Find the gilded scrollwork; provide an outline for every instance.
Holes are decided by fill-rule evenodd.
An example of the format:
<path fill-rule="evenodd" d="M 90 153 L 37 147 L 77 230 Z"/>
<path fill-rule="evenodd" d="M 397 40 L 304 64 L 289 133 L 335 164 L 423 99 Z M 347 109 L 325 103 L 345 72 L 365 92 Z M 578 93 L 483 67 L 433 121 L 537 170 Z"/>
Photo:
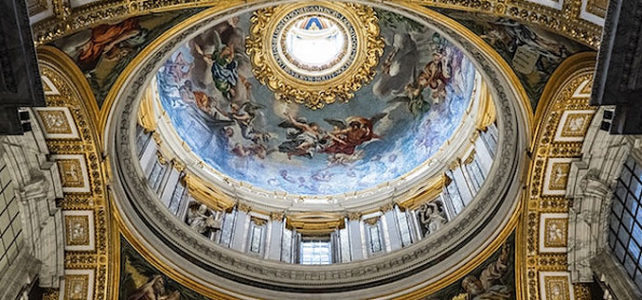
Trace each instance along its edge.
<path fill-rule="evenodd" d="M 296 4 L 271 7 L 256 11 L 251 19 L 250 35 L 246 40 L 246 46 L 252 65 L 253 72 L 257 80 L 275 92 L 275 96 L 278 100 L 303 104 L 312 109 L 318 109 L 337 100 L 346 102 L 354 97 L 353 93 L 372 80 L 375 75 L 375 69 L 383 52 L 384 42 L 381 36 L 377 17 L 372 7 L 351 3 L 316 2 L 312 4 Z M 312 10 L 331 15 L 339 22 L 344 22 L 337 27 L 344 29 L 342 33 L 348 41 L 338 58 L 343 62 L 331 65 L 339 68 L 334 72 L 317 76 L 310 72 L 298 72 L 288 65 L 297 65 L 284 50 L 275 51 L 286 39 L 280 35 L 285 35 L 291 24 L 285 25 L 285 21 L 309 14 Z M 347 48 L 349 43 L 352 48 Z"/>
<path fill-rule="evenodd" d="M 549 30 L 558 32 L 594 48 L 599 47 L 601 36 L 601 26 L 595 24 L 581 18 L 579 13 L 583 0 L 565 0 L 563 11 L 525 1 L 489 0 L 485 1 L 443 0 L 421 0 L 414 3 L 431 8 L 442 8 L 483 13 L 510 18 L 527 23 L 540 25 Z M 37 45 L 45 44 L 52 41 L 80 30 L 106 22 L 123 19 L 137 15 L 160 11 L 176 10 L 188 7 L 206 7 L 214 5 L 222 5 L 231 6 L 240 1 L 233 1 L 218 3 L 221 1 L 199 0 L 188 1 L 178 0 L 154 1 L 114 1 L 98 0 L 91 4 L 70 9 L 66 7 L 65 13 L 58 13 L 57 17 L 53 17 L 34 24 L 34 37 Z M 589 6 L 589 10 L 594 6 Z"/>
<path fill-rule="evenodd" d="M 66 228 L 68 243 L 65 255 L 65 286 L 58 291 L 50 291 L 44 298 L 58 297 L 57 293 L 63 293 L 66 300 L 80 295 L 88 299 L 109 299 L 110 287 L 108 283 L 110 267 L 110 222 L 102 160 L 99 150 L 98 139 L 87 104 L 82 101 L 90 92 L 87 84 L 82 85 L 83 77 L 73 64 L 60 58 L 64 55 L 52 48 L 46 47 L 39 50 L 40 69 L 43 76 L 47 76 L 60 94 L 48 95 L 46 99 L 48 107 L 57 107 L 68 109 L 72 117 L 70 121 L 77 127 L 79 139 L 67 139 L 48 137 L 46 143 L 53 157 L 82 157 L 78 161 L 66 160 L 71 162 L 68 174 L 61 174 L 68 183 L 77 183 L 87 187 L 86 190 L 72 189 L 64 192 L 64 198 L 60 203 L 64 216 L 78 219 L 67 224 L 72 227 Z M 84 293 L 78 294 L 77 287 L 84 284 Z M 82 178 L 78 175 L 81 169 L 87 178 Z M 92 216 L 82 220 L 79 216 Z M 90 279 L 83 281 L 78 280 L 86 277 Z M 58 162 L 66 163 L 64 159 Z"/>
<path fill-rule="evenodd" d="M 523 271 L 526 279 L 523 296 L 527 299 L 554 299 L 554 297 L 568 297 L 575 290 L 584 290 L 583 286 L 570 284 L 566 249 L 568 244 L 568 214 L 572 199 L 565 197 L 568 175 L 569 161 L 581 154 L 582 142 L 569 142 L 565 140 L 556 139 L 556 132 L 567 125 L 562 117 L 566 112 L 573 111 L 592 112 L 588 102 L 589 97 L 585 95 L 578 96 L 577 91 L 582 89 L 584 82 L 591 82 L 594 63 L 594 54 L 584 53 L 569 58 L 552 77 L 542 98 L 541 106 L 536 116 L 539 124 L 532 148 L 533 154 L 529 182 L 528 204 L 525 208 L 522 224 L 525 229 L 523 239 L 519 242 L 525 247 L 522 251 Z M 575 295 L 577 299 L 587 299 L 583 296 Z"/>

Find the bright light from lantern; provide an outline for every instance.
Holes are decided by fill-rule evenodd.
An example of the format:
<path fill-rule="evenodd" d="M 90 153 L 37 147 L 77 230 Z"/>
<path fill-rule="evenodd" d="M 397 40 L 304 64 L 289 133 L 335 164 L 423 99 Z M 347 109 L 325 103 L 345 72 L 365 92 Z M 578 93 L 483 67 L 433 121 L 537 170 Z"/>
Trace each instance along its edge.
<path fill-rule="evenodd" d="M 315 16 L 305 18 L 296 22 L 290 27 L 286 33 L 286 45 L 285 50 L 294 61 L 303 66 L 322 68 L 330 67 L 342 54 L 346 45 L 346 41 L 337 24 L 332 20 L 322 17 Z"/>

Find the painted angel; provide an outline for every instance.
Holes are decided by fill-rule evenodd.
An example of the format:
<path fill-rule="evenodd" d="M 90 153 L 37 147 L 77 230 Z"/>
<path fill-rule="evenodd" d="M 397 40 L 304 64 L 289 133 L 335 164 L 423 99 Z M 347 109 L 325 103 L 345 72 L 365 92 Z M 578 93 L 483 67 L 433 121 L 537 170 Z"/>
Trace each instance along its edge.
<path fill-rule="evenodd" d="M 327 142 L 327 134 L 319 127 L 317 123 L 312 122 L 308 123 L 305 119 L 301 118 L 296 119 L 289 114 L 285 114 L 288 120 L 282 122 L 277 126 L 288 129 L 287 136 L 288 140 L 281 143 L 277 149 L 281 152 L 286 153 L 289 160 L 293 156 L 301 156 L 311 159 L 315 153 L 323 149 L 323 148 Z"/>
<path fill-rule="evenodd" d="M 384 98 L 390 95 L 402 94 L 405 87 L 410 81 L 414 79 L 412 75 L 412 69 L 406 66 L 416 66 L 419 62 L 419 53 L 415 39 L 409 33 L 396 33 L 393 37 L 392 46 L 392 51 L 386 57 L 382 65 L 382 69 L 373 85 L 373 91 L 375 95 Z"/>
<path fill-rule="evenodd" d="M 260 110 L 266 108 L 262 105 L 248 101 L 239 105 L 235 103 L 231 103 L 229 112 L 223 110 L 215 106 L 216 110 L 222 115 L 236 122 L 241 130 L 241 135 L 246 139 L 255 142 L 267 142 L 270 137 L 269 133 L 267 133 L 257 130 L 254 125 L 255 120 L 256 120 Z"/>
<path fill-rule="evenodd" d="M 325 121 L 334 126 L 334 130 L 328 135 L 332 140 L 332 144 L 325 148 L 323 152 L 334 154 L 344 154 L 351 155 L 355 153 L 355 149 L 356 147 L 374 139 L 378 139 L 379 137 L 373 130 L 374 126 L 377 122 L 385 117 L 388 113 L 379 113 L 368 119 L 360 116 L 352 116 L 345 119 L 345 121 L 333 119 L 324 119 Z"/>
<path fill-rule="evenodd" d="M 251 69 L 248 56 L 244 53 L 244 36 L 241 30 L 237 26 L 238 22 L 238 18 L 234 18 L 226 22 L 214 26 L 214 28 L 203 33 L 194 38 L 190 43 L 190 47 L 194 58 L 194 70 L 191 72 L 197 86 L 204 89 L 212 81 L 215 88 L 227 99 L 234 102 L 247 101 L 250 97 L 250 84 L 247 80 L 251 75 Z"/>

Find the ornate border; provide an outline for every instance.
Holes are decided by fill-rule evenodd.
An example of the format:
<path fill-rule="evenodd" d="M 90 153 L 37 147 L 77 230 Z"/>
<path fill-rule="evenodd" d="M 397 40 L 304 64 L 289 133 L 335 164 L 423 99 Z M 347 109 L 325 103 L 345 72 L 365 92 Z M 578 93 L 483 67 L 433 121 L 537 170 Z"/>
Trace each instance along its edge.
<path fill-rule="evenodd" d="M 75 269 L 92 270 L 94 275 L 92 299 L 111 299 L 110 282 L 112 268 L 109 263 L 113 253 L 110 241 L 110 207 L 106 195 L 106 172 L 96 128 L 90 105 L 95 102 L 90 88 L 84 77 L 73 62 L 61 51 L 52 47 L 45 46 L 38 49 L 38 58 L 42 74 L 48 77 L 60 92 L 60 95 L 50 95 L 46 96 L 47 106 L 68 108 L 78 129 L 80 139 L 75 140 L 50 138 L 46 139 L 47 146 L 52 155 L 83 155 L 89 177 L 89 188 L 87 192 L 64 192 L 64 198 L 61 204 L 63 212 L 68 211 L 88 210 L 93 212 L 95 225 L 94 250 L 90 251 L 65 251 L 65 269 Z"/>
<path fill-rule="evenodd" d="M 525 23 L 538 25 L 559 33 L 597 49 L 600 44 L 602 27 L 587 20 L 582 19 L 580 15 L 582 0 L 565 0 L 561 11 L 555 9 L 523 0 L 516 1 L 496 0 L 475 1 L 465 0 L 415 0 L 413 4 L 421 5 L 431 8 L 444 8 L 464 11 L 477 12 L 515 19 Z M 228 1 L 218 0 L 169 0 L 159 1 L 99 0 L 87 5 L 71 9 L 67 1 L 54 0 L 54 17 L 48 18 L 33 25 L 34 37 L 36 44 L 41 45 L 86 28 L 111 21 L 154 12 L 174 10 L 195 7 L 217 7 L 226 5 Z M 385 4 L 404 3 L 399 1 L 359 1 Z M 258 3 L 263 0 L 245 2 L 248 3 Z"/>
<path fill-rule="evenodd" d="M 583 142 L 565 142 L 555 141 L 554 137 L 561 117 L 565 110 L 589 110 L 588 97 L 574 97 L 574 93 L 583 82 L 591 79 L 595 66 L 595 53 L 581 53 L 570 57 L 562 63 L 554 73 L 546 87 L 540 101 L 536 115 L 537 128 L 531 146 L 531 151 L 534 157 L 529 170 L 528 189 L 523 210 L 523 219 L 520 223 L 518 242 L 519 269 L 516 273 L 524 279 L 521 298 L 530 300 L 541 299 L 540 288 L 544 289 L 544 283 L 540 282 L 539 275 L 542 271 L 567 271 L 567 254 L 563 252 L 559 253 L 549 253 L 541 252 L 539 248 L 540 228 L 540 216 L 545 213 L 568 213 L 572 200 L 564 195 L 556 196 L 545 196 L 543 185 L 549 158 L 576 158 L 581 156 L 581 150 Z M 583 285 L 575 285 L 570 288 L 585 290 Z"/>
<path fill-rule="evenodd" d="M 211 15 L 197 19 L 190 19 L 152 45 L 155 55 L 142 56 L 129 71 L 124 73 L 121 85 L 114 86 L 122 95 L 112 112 L 114 118 L 107 133 L 107 143 L 110 147 L 109 151 L 115 158 L 112 165 L 120 180 L 114 183 L 115 201 L 124 230 L 140 241 L 143 255 L 160 258 L 166 269 L 190 282 L 190 286 L 220 290 L 221 286 L 264 297 L 290 291 L 325 292 L 329 293 L 352 289 L 342 295 L 363 295 L 366 288 L 370 293 L 389 294 L 393 291 L 403 291 L 402 294 L 419 292 L 425 294 L 453 281 L 470 271 L 475 260 L 468 260 L 474 257 L 483 259 L 493 252 L 485 248 L 497 238 L 498 232 L 505 228 L 509 218 L 516 213 L 519 176 L 494 176 L 509 169 L 519 175 L 524 163 L 524 147 L 530 137 L 529 108 L 524 92 L 509 67 L 487 44 L 457 23 L 420 6 L 405 4 L 405 15 L 425 23 L 438 22 L 435 26 L 449 36 L 465 35 L 456 42 L 463 49 L 468 49 L 469 53 L 492 86 L 502 133 L 499 156 L 479 197 L 493 200 L 484 202 L 476 201 L 464 212 L 464 216 L 449 224 L 438 235 L 391 254 L 356 263 L 329 266 L 315 271 L 308 268 L 255 259 L 213 244 L 197 234 L 188 230 L 158 204 L 156 199 L 141 180 L 142 174 L 134 156 L 132 138 L 141 90 L 149 81 L 148 74 L 152 73 L 180 42 L 198 33 L 198 29 L 220 18 L 220 10 L 208 11 Z M 443 264 L 444 254 L 451 259 L 464 257 L 469 263 L 452 273 L 438 272 L 435 267 Z M 441 277 L 436 285 L 425 281 L 436 274 Z M 308 287 L 300 287 L 303 281 Z M 236 282 L 225 278 L 234 278 Z"/>
<path fill-rule="evenodd" d="M 372 7 L 353 3 L 311 2 L 302 2 L 295 4 L 271 7 L 255 11 L 251 19 L 250 35 L 246 40 L 246 51 L 250 56 L 252 64 L 252 70 L 257 80 L 275 92 L 276 99 L 281 101 L 301 103 L 312 109 L 318 109 L 337 100 L 347 101 L 354 97 L 353 93 L 372 80 L 375 74 L 375 69 L 383 52 L 384 42 L 380 35 L 378 20 Z M 298 10 L 315 6 L 335 12 L 350 25 L 348 37 L 352 48 L 348 54 L 351 58 L 339 69 L 328 75 L 299 77 L 299 74 L 287 67 L 273 51 L 274 45 L 273 35 L 278 34 L 283 22 L 283 18 Z M 264 38 L 266 30 L 269 38 Z"/>

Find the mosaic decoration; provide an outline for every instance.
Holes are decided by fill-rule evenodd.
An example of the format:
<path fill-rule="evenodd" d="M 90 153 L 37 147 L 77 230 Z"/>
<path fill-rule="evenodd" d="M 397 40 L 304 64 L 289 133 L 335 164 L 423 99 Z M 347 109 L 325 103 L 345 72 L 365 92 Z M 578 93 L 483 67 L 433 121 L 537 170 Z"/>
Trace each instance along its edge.
<path fill-rule="evenodd" d="M 159 271 L 142 257 L 125 239 L 121 237 L 121 245 L 120 250 L 121 252 L 120 273 L 118 299 L 123 300 L 167 299 L 168 300 L 198 300 L 207 298 L 183 286 Z"/>
<path fill-rule="evenodd" d="M 92 210 L 85 210 L 81 211 L 79 210 L 68 211 L 63 211 L 63 215 L 65 227 L 65 250 L 72 251 L 93 251 L 95 248 L 95 236 L 94 215 Z"/>
<path fill-rule="evenodd" d="M 575 299 L 574 290 L 570 282 L 570 275 L 566 272 L 540 272 L 540 278 L 541 286 L 540 294 L 541 300 L 560 300 Z"/>
<path fill-rule="evenodd" d="M 163 13 L 153 13 L 143 16 L 131 18 L 107 24 L 102 24 L 55 41 L 53 45 L 62 50 L 73 59 L 85 75 L 93 91 L 100 109 L 108 93 L 118 76 L 135 56 L 147 45 L 162 33 L 176 24 L 202 9 L 188 9 L 179 11 Z"/>
<path fill-rule="evenodd" d="M 486 299 L 503 300 L 516 299 L 515 262 L 515 235 L 513 232 L 500 248 L 483 263 L 465 276 L 454 283 L 424 298 L 426 300 L 440 300 L 449 299 L 453 300 Z"/>
<path fill-rule="evenodd" d="M 94 279 L 94 271 L 86 269 L 66 269 L 63 281 L 61 285 L 61 291 L 59 295 L 59 300 L 89 300 L 93 299 Z"/>
<path fill-rule="evenodd" d="M 311 110 L 299 105 L 275 101 L 275 94 L 255 79 L 250 60 L 245 51 L 245 37 L 249 31 L 251 12 L 215 25 L 180 47 L 157 73 L 157 88 L 160 101 L 180 138 L 205 162 L 224 175 L 270 191 L 283 191 L 293 194 L 337 194 L 365 189 L 402 176 L 428 160 L 452 135 L 470 104 L 475 84 L 476 72 L 473 65 L 463 53 L 435 31 L 389 11 L 376 10 L 382 38 L 387 41 L 373 81 L 357 91 L 351 102 L 326 105 L 322 110 Z"/>
<path fill-rule="evenodd" d="M 544 182 L 543 195 L 564 195 L 566 192 L 566 188 L 572 159 L 568 158 L 550 158 L 547 165 L 547 172 L 545 176 Z"/>
<path fill-rule="evenodd" d="M 562 253 L 566 253 L 566 249 L 568 236 L 568 214 L 564 213 L 544 213 L 540 215 L 540 221 L 539 238 L 540 242 L 538 251 L 550 253 L 555 252 Z"/>
<path fill-rule="evenodd" d="M 80 139 L 78 132 L 70 112 L 67 108 L 61 107 L 45 107 L 43 108 L 35 108 L 37 118 L 44 132 L 45 138 L 66 139 Z"/>
<path fill-rule="evenodd" d="M 63 190 L 64 192 L 77 193 L 85 193 L 90 192 L 89 179 L 84 155 L 80 154 L 71 154 L 67 155 L 51 155 L 58 165 L 59 170 L 62 182 Z"/>
<path fill-rule="evenodd" d="M 77 127 L 79 139 L 46 138 L 47 147 L 52 154 L 52 160 L 57 162 L 62 181 L 64 198 L 60 202 L 64 222 L 65 248 L 65 274 L 60 290 L 50 290 L 44 299 L 92 299 L 99 300 L 112 299 L 109 291 L 112 287 L 108 282 L 111 261 L 109 248 L 110 229 L 109 210 L 105 193 L 105 182 L 102 171 L 101 156 L 97 146 L 98 142 L 89 112 L 83 99 L 91 93 L 88 86 L 84 85 L 77 77 L 73 77 L 75 65 L 58 65 L 58 59 L 65 54 L 50 47 L 39 49 L 39 64 L 41 75 L 50 79 L 50 83 L 59 93 L 46 95 L 48 108 L 56 109 L 65 108 L 71 113 L 72 126 Z"/>
<path fill-rule="evenodd" d="M 582 142 L 595 113 L 595 110 L 577 110 L 575 111 L 569 110 L 563 112 L 560 122 L 560 126 L 557 129 L 554 140 L 560 142 Z"/>
<path fill-rule="evenodd" d="M 543 91 L 544 87 L 557 67 L 561 64 L 564 59 L 576 53 L 590 50 L 589 48 L 573 41 L 535 26 L 524 24 L 514 20 L 480 14 L 459 12 L 448 10 L 440 10 L 440 11 L 464 25 L 479 36 L 499 53 L 513 69 L 524 87 L 531 102 L 534 111 Z"/>

